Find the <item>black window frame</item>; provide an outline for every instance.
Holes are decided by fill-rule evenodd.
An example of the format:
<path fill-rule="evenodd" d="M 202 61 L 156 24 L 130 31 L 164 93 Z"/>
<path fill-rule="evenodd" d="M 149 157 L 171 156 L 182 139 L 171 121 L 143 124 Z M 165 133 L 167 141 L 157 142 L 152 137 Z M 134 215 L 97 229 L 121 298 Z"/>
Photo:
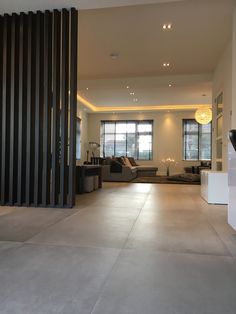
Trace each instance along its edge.
<path fill-rule="evenodd" d="M 201 159 L 200 156 L 200 140 L 201 134 L 205 134 L 201 132 L 202 128 L 202 124 L 200 124 L 194 119 L 183 119 L 182 122 L 182 136 L 183 146 L 182 144 L 183 150 L 183 161 L 211 161 L 212 157 L 212 122 L 209 122 L 210 126 L 211 126 L 210 137 L 210 159 Z M 186 145 L 187 141 L 186 143 L 185 137 L 186 135 L 190 135 L 191 133 L 185 131 L 185 127 L 187 123 L 187 122 L 191 122 L 197 125 L 198 126 L 198 130 L 196 134 L 197 134 L 198 138 L 198 148 L 197 146 L 198 158 L 196 159 L 189 159 L 185 158 L 187 157 L 186 151 L 187 153 Z"/>
<path fill-rule="evenodd" d="M 121 124 L 125 124 L 134 123 L 135 125 L 135 156 L 128 156 L 127 146 L 128 148 L 127 134 L 129 134 L 127 131 L 122 134 L 126 134 L 126 141 L 125 139 L 126 145 L 126 151 L 124 155 L 124 156 L 129 157 L 133 157 L 137 160 L 153 160 L 153 120 L 101 120 L 101 124 L 100 143 L 102 148 L 100 151 L 101 157 L 109 157 L 105 155 L 105 143 L 104 139 L 106 132 L 105 134 L 105 126 L 106 122 L 107 124 L 111 123 L 115 125 L 115 132 L 113 133 L 106 133 L 108 134 L 114 134 L 114 151 L 112 156 L 119 157 L 117 156 L 116 155 L 116 137 L 115 135 L 120 133 L 116 133 L 116 124 L 120 123 Z M 138 139 L 141 134 L 151 135 L 151 146 L 149 150 L 149 154 L 148 158 L 140 158 L 140 153 L 138 147 Z M 151 126 L 151 132 L 138 132 L 138 126 L 142 124 L 150 124 Z"/>

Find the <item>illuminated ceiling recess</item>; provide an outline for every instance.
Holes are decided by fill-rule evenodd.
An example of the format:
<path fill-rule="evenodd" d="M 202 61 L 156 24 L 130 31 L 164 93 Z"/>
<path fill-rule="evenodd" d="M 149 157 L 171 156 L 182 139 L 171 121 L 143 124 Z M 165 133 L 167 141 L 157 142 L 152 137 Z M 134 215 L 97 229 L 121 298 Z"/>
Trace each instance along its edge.
<path fill-rule="evenodd" d="M 175 110 L 180 111 L 185 110 L 183 111 L 188 110 L 192 111 L 198 109 L 196 108 L 201 108 L 202 110 L 206 110 L 209 108 L 209 104 L 194 105 L 180 104 L 173 105 L 171 104 L 149 105 L 139 106 L 97 106 L 93 104 L 81 96 L 81 95 L 77 94 L 77 100 L 87 107 L 90 111 L 91 112 L 112 112 L 143 111 L 151 111 L 156 110 L 154 111 Z"/>
<path fill-rule="evenodd" d="M 202 109 L 198 109 L 195 113 L 195 120 L 200 124 L 208 124 L 212 119 L 212 110 L 208 108 L 200 108 Z"/>

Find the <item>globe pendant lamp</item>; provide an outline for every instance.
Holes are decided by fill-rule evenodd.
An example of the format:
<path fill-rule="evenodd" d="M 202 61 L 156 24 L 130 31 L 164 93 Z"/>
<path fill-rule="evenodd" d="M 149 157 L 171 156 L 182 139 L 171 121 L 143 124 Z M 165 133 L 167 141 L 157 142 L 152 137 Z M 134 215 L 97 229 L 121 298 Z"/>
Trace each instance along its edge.
<path fill-rule="evenodd" d="M 201 108 L 203 109 L 198 109 L 195 113 L 195 120 L 200 124 L 208 124 L 212 119 L 212 113 L 211 109 L 207 108 Z"/>

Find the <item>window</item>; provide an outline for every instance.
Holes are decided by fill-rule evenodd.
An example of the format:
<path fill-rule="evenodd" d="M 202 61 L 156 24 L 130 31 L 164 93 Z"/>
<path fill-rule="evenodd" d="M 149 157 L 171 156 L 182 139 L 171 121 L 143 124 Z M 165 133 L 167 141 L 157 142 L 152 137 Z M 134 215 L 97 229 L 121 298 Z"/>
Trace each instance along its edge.
<path fill-rule="evenodd" d="M 211 123 L 204 125 L 198 124 L 194 119 L 186 120 L 184 118 L 183 123 L 183 159 L 186 160 L 211 160 Z"/>
<path fill-rule="evenodd" d="M 146 120 L 144 121 L 101 121 L 101 152 L 102 156 L 122 156 L 133 157 L 139 160 L 152 160 L 152 144 L 153 124 L 153 120 Z"/>

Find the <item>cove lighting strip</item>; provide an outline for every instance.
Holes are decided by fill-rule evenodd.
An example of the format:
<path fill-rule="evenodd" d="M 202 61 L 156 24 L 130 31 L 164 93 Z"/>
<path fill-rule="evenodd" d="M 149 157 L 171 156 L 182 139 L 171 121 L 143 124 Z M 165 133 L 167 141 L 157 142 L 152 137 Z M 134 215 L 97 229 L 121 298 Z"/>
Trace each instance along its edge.
<path fill-rule="evenodd" d="M 137 106 L 115 106 L 111 107 L 101 106 L 96 106 L 88 101 L 78 94 L 77 95 L 77 100 L 81 102 L 83 104 L 89 109 L 94 112 L 118 112 L 139 111 L 154 111 L 175 110 L 196 110 L 202 108 L 210 108 L 213 107 L 209 104 L 194 104 L 188 105 L 184 104 L 174 105 L 157 105 Z"/>

